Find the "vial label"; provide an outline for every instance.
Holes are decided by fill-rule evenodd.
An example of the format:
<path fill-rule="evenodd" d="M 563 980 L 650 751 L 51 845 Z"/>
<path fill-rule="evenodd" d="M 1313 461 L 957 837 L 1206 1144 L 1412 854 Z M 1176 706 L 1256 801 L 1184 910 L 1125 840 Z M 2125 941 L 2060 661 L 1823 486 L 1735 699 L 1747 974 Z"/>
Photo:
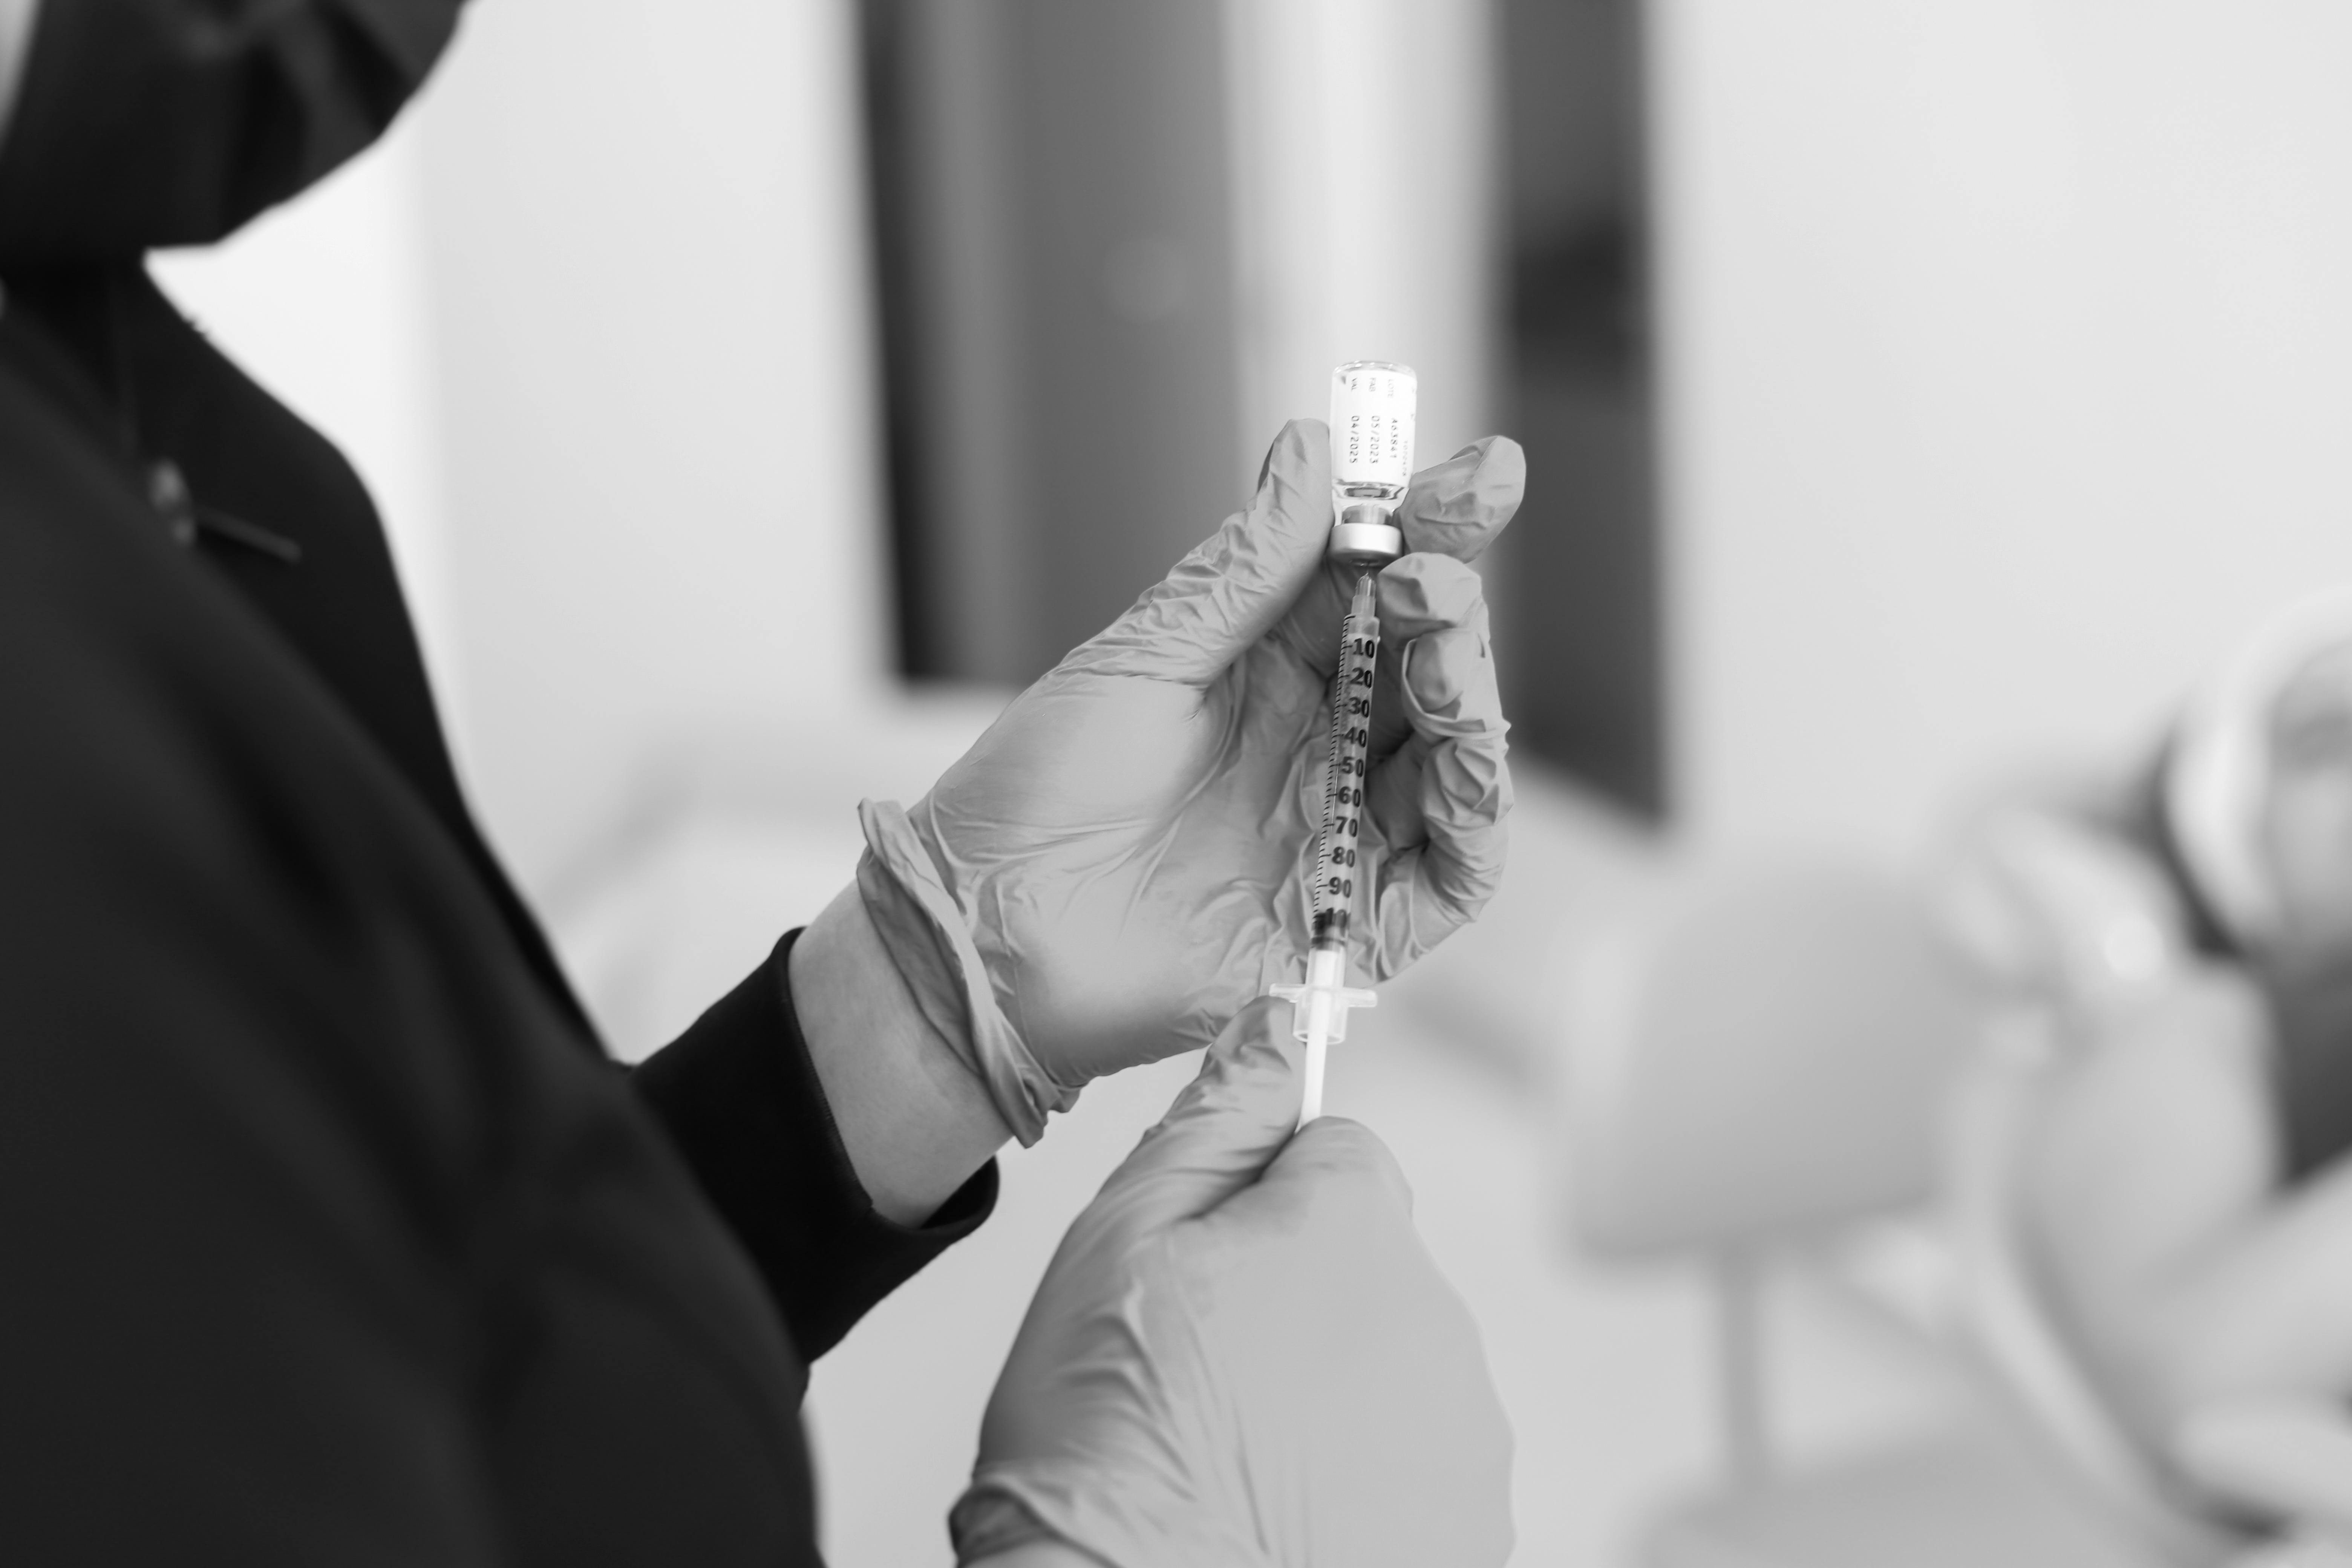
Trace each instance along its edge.
<path fill-rule="evenodd" d="M 1409 366 L 1370 361 L 1342 364 L 1333 372 L 1330 415 L 1335 488 L 1342 496 L 1392 500 L 1401 500 L 1412 477 L 1417 379 Z"/>

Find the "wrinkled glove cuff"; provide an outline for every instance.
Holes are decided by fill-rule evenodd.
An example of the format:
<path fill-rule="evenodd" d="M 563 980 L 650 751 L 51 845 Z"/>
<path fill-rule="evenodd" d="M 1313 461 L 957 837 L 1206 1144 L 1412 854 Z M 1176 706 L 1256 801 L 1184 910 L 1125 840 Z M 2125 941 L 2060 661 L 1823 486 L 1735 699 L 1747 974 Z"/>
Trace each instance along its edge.
<path fill-rule="evenodd" d="M 960 1568 L 1024 1546 L 1043 1542 L 1070 1545 L 1046 1527 L 1016 1498 L 1005 1492 L 976 1489 L 967 1491 L 950 1512 L 949 1528 Z"/>
<path fill-rule="evenodd" d="M 1006 1017 L 996 997 L 965 914 L 902 808 L 891 802 L 864 801 L 858 808 L 867 848 L 856 870 L 859 892 L 891 961 L 905 980 L 927 1022 L 955 1048 L 983 1083 L 1004 1123 L 1024 1147 L 1042 1138 L 1048 1112 L 1069 1109 L 1079 1091 L 1057 1084 L 1036 1060 Z"/>
<path fill-rule="evenodd" d="M 960 1565 L 981 1563 L 994 1554 L 1042 1541 L 1058 1543 L 1109 1568 L 1192 1568 L 1203 1563 L 1223 1568 L 1276 1568 L 1264 1545 L 1213 1525 L 1206 1509 L 1166 1499 L 1173 1506 L 1153 1510 L 1114 1477 L 1070 1473 L 1062 1467 L 982 1466 L 950 1513 L 949 1527 Z"/>

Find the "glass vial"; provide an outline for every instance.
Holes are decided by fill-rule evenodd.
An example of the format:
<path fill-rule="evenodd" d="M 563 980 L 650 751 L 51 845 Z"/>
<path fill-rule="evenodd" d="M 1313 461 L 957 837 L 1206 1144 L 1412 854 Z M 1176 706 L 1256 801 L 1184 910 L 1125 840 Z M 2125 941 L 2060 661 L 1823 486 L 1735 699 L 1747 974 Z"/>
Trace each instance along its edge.
<path fill-rule="evenodd" d="M 1335 521 L 1328 553 L 1332 559 L 1374 571 L 1404 552 L 1404 541 L 1393 517 L 1405 494 L 1412 469 L 1417 379 L 1411 367 L 1384 362 L 1360 361 L 1337 366 L 1332 375 L 1330 417 Z"/>

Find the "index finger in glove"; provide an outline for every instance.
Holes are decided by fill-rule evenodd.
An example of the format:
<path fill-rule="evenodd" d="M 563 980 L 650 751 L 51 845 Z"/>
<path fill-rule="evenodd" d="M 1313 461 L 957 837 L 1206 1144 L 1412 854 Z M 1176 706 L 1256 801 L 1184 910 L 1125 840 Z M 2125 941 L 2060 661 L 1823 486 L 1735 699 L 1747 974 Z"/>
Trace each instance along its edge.
<path fill-rule="evenodd" d="M 1063 668 L 1205 684 L 1271 628 L 1314 669 L 1328 673 L 1336 661 L 1336 644 L 1354 574 L 1324 561 L 1332 513 L 1328 429 L 1321 420 L 1289 422 L 1268 450 L 1252 503 L 1191 553 L 1106 630 L 1072 653 Z M 1509 521 L 1524 490 L 1525 459 L 1516 441 L 1490 436 L 1414 476 L 1397 518 L 1410 549 L 1474 560 Z"/>
<path fill-rule="evenodd" d="M 1495 436 L 1471 443 L 1443 462 L 1416 472 L 1396 516 L 1409 552 L 1467 563 L 1475 559 L 1502 532 L 1517 511 L 1524 492 L 1526 466 L 1522 448 L 1510 437 Z M 1357 574 L 1354 569 L 1328 563 L 1308 584 L 1277 629 L 1286 646 L 1313 668 L 1327 675 L 1336 665 L 1338 639 Z M 1413 557 L 1410 554 L 1388 569 L 1391 573 Z"/>
<path fill-rule="evenodd" d="M 1288 422 L 1269 448 L 1252 502 L 1188 555 L 1113 624 L 1070 655 L 1062 667 L 1100 674 L 1141 676 L 1203 686 L 1277 623 L 1320 574 L 1332 515 L 1328 431 L 1320 420 Z"/>
<path fill-rule="evenodd" d="M 1391 689 L 1406 737 L 1373 771 L 1367 805 L 1387 851 L 1377 871 L 1370 959 L 1376 978 L 1396 973 L 1479 912 L 1499 885 L 1505 856 L 1505 824 L 1513 799 L 1507 764 L 1507 724 L 1502 715 L 1483 600 L 1472 594 L 1459 623 L 1442 624 L 1404 644 Z M 1418 576 L 1425 584 L 1441 584 L 1449 563 L 1423 560 Z M 1433 605 L 1455 592 L 1426 595 Z"/>
<path fill-rule="evenodd" d="M 1337 1209 L 1370 1209 L 1409 1220 L 1413 1205 L 1412 1190 L 1397 1160 L 1383 1141 L 1363 1125 L 1349 1119 L 1325 1116 L 1300 1129 L 1268 1163 L 1256 1184 L 1229 1199 L 1221 1212 L 1238 1216 L 1260 1209 L 1303 1216 Z"/>
<path fill-rule="evenodd" d="M 1200 1215 L 1256 1180 L 1292 1137 L 1303 1093 L 1298 1073 L 1301 1048 L 1293 1037 L 1291 1005 L 1261 996 L 1239 1012 L 1208 1049 L 1200 1072 L 1105 1184 L 1098 1203 L 1117 1205 L 1119 1225 L 1139 1236 Z"/>
<path fill-rule="evenodd" d="M 1507 437 L 1489 436 L 1464 447 L 1445 461 L 1418 471 L 1412 478 L 1398 518 L 1409 552 L 1442 555 L 1465 563 L 1475 561 L 1508 524 L 1524 497 L 1526 460 L 1520 445 Z"/>
<path fill-rule="evenodd" d="M 1413 554 L 1400 559 L 1382 572 L 1377 587 L 1381 635 L 1370 751 L 1376 765 L 1415 732 L 1412 706 L 1402 700 L 1402 686 L 1409 651 L 1432 635 L 1478 625 L 1483 635 L 1485 610 L 1482 578 L 1466 564 L 1441 555 Z M 1433 668 L 1426 658 L 1421 659 L 1424 685 Z M 1442 693 L 1434 693 L 1443 706 L 1454 700 Z"/>

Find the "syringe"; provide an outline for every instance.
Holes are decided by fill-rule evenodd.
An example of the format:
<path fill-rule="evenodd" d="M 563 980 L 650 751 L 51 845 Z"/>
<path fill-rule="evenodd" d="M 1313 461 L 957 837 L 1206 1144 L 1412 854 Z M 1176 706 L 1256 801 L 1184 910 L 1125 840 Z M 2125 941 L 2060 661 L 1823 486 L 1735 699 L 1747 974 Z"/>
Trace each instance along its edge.
<path fill-rule="evenodd" d="M 1409 367 L 1377 362 L 1355 362 L 1334 371 L 1331 426 L 1335 520 L 1327 556 L 1358 573 L 1341 636 L 1331 700 L 1330 765 L 1310 898 L 1310 941 L 1304 984 L 1274 986 L 1273 994 L 1294 1002 L 1296 1036 L 1307 1044 L 1301 1125 L 1320 1116 L 1328 1044 L 1345 1040 L 1348 1011 L 1378 1004 L 1375 992 L 1347 985 L 1347 949 L 1360 861 L 1379 637 L 1375 582 L 1378 571 L 1402 552 L 1403 540 L 1393 516 L 1406 491 L 1412 468 L 1416 380 Z"/>

